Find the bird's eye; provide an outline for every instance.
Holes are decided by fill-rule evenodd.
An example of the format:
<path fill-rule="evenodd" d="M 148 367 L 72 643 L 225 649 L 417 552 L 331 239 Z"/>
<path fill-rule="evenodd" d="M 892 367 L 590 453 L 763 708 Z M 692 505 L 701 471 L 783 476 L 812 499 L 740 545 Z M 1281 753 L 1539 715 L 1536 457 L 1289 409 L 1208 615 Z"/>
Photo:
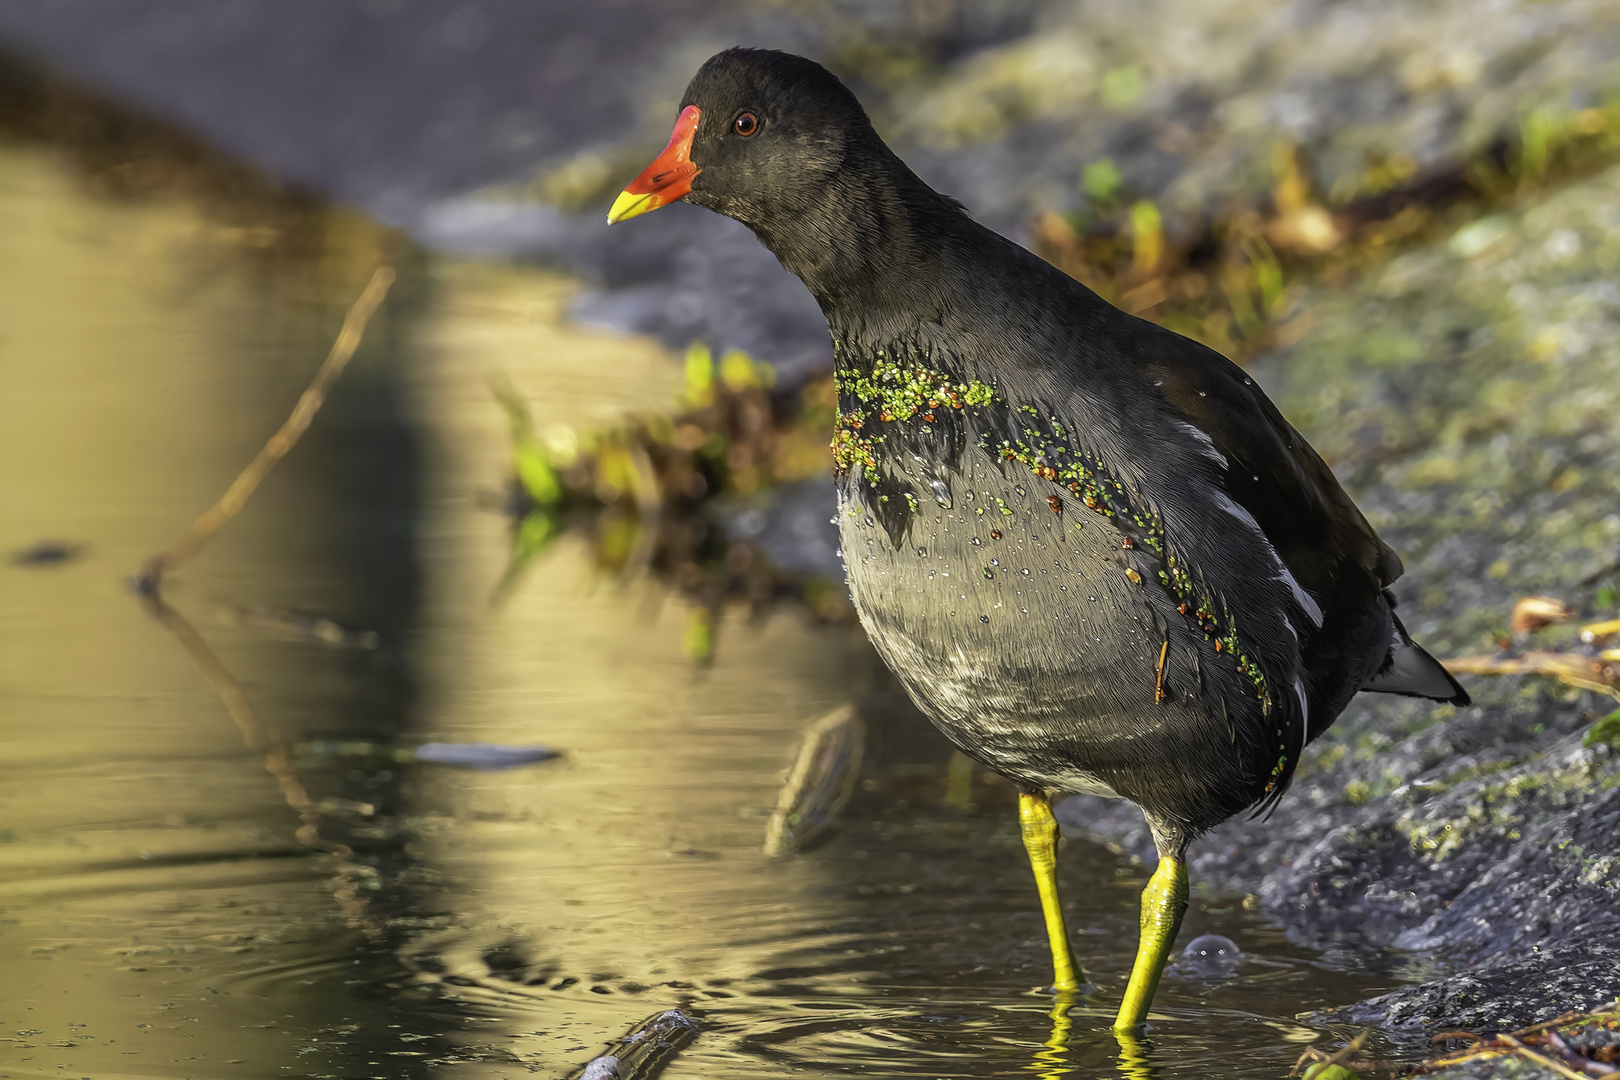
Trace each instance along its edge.
<path fill-rule="evenodd" d="M 751 136 L 759 130 L 760 124 L 756 115 L 745 111 L 737 116 L 733 122 L 733 129 L 739 136 Z"/>

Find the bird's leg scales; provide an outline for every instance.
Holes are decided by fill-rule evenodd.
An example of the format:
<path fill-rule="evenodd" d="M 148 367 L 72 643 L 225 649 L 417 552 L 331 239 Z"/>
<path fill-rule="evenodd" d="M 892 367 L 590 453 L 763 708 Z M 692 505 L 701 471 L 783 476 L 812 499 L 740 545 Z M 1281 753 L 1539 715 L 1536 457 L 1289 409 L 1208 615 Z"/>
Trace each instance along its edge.
<path fill-rule="evenodd" d="M 1042 793 L 1020 793 L 1020 819 L 1022 838 L 1034 872 L 1053 959 L 1054 977 L 1052 989 L 1060 995 L 1072 995 L 1081 988 L 1081 971 L 1073 956 L 1060 904 L 1056 876 L 1056 846 L 1058 826 L 1048 801 Z"/>
<path fill-rule="evenodd" d="M 1185 863 L 1178 857 L 1161 854 L 1159 864 L 1142 894 L 1139 945 L 1133 969 L 1114 1027 L 1116 1032 L 1131 1032 L 1144 1022 L 1188 904 L 1189 886 Z"/>

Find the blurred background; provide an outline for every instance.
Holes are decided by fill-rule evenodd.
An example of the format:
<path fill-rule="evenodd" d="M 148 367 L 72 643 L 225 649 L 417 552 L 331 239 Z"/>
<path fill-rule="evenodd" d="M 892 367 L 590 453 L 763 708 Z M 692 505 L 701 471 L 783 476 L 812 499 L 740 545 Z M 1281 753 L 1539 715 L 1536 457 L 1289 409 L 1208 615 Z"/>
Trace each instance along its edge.
<path fill-rule="evenodd" d="M 624 1076 L 753 1077 L 809 1070 L 901 1076 L 1284 1076 L 1306 1045 L 1331 1051 L 1372 1023 L 1366 1055 L 1411 1063 L 1438 1027 L 1514 1026 L 1620 994 L 1620 713 L 1614 710 L 1620 539 L 1620 15 L 1615 0 L 1004 0 L 521 3 L 508 0 L 59 0 L 0 5 L 0 1077 L 568 1076 L 602 1053 L 625 1054 Z M 742 226 L 684 204 L 609 230 L 605 207 L 665 143 L 685 83 L 706 56 L 735 43 L 783 48 L 823 61 L 859 93 L 881 134 L 933 185 L 1124 308 L 1207 342 L 1245 365 L 1324 455 L 1404 562 L 1402 617 L 1433 652 L 1506 677 L 1469 677 L 1475 708 L 1360 701 L 1310 753 L 1274 820 L 1231 823 L 1199 845 L 1185 941 L 1207 937 L 1166 976 L 1151 1040 L 1125 1052 L 1106 1031 L 1130 959 L 1151 846 L 1133 808 L 1078 798 L 1063 805 L 1065 903 L 1098 998 L 1060 1019 L 1031 989 L 1047 975 L 1046 944 L 1006 785 L 952 752 L 882 671 L 849 611 L 832 525 L 830 348 L 816 305 Z M 307 436 L 217 539 L 145 605 L 128 579 L 214 501 L 282 421 L 326 354 L 346 310 L 380 264 L 399 277 Z M 672 1008 L 638 1043 L 612 1041 Z"/>

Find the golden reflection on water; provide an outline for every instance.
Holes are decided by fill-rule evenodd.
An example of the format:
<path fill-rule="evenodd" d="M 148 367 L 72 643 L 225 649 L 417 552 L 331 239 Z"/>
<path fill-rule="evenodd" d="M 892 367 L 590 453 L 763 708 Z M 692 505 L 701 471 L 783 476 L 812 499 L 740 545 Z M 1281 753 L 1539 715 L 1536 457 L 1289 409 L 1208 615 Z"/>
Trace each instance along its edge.
<path fill-rule="evenodd" d="M 409 952 L 432 955 L 431 968 L 507 993 L 514 1050 L 550 1058 L 557 1043 L 586 1048 L 669 1000 L 644 991 L 661 983 L 746 979 L 759 970 L 818 913 L 799 885 L 811 866 L 771 864 L 759 852 L 766 819 L 803 723 L 864 689 L 847 670 L 865 671 L 866 651 L 850 634 L 817 632 L 802 615 L 785 611 L 754 627 L 726 626 L 719 663 L 695 669 L 680 650 L 685 613 L 650 580 L 622 582 L 601 577 L 584 546 L 564 539 L 497 609 L 490 598 L 507 562 L 507 541 L 468 495 L 502 473 L 509 449 L 487 389 L 491 375 L 508 374 L 533 403 L 537 425 L 669 404 L 679 389 L 679 368 L 651 344 L 557 327 L 568 284 L 541 274 L 463 267 L 449 270 L 426 335 L 441 362 L 425 365 L 412 400 L 433 446 L 427 457 L 423 559 L 427 582 L 421 629 L 411 648 L 420 670 L 424 736 L 445 741 L 540 742 L 566 751 L 564 760 L 546 768 L 499 773 L 439 772 L 424 775 L 412 799 L 428 819 L 418 853 L 438 882 L 425 906 L 456 911 L 452 927 L 413 943 Z M 484 956 L 494 950 L 512 959 L 497 983 Z"/>
<path fill-rule="evenodd" d="M 359 947 L 333 900 L 330 860 L 299 849 L 297 820 L 186 654 L 127 594 L 122 580 L 206 507 L 274 427 L 319 359 L 337 307 L 393 237 L 333 214 L 328 258 L 265 264 L 182 202 L 115 203 L 86 196 L 48 152 L 0 153 L 0 224 L 12 256 L 0 262 L 6 333 L 0 345 L 0 475 L 6 507 L 0 540 L 8 552 L 49 536 L 86 543 L 86 557 L 61 567 L 7 568 L 0 620 L 0 736 L 1 906 L 6 1064 L 43 1074 L 95 1058 L 100 1075 L 195 1060 L 228 1074 L 279 1074 L 295 1043 L 367 1009 L 328 1000 L 331 966 Z M 371 707 L 378 737 L 409 721 L 414 739 L 550 744 L 568 755 L 558 764 L 497 774 L 420 770 L 401 797 L 423 905 L 455 916 L 407 947 L 408 957 L 518 945 L 562 977 L 623 987 L 691 977 L 746 977 L 797 922 L 794 877 L 757 856 L 764 820 L 801 722 L 849 694 L 836 674 L 858 643 L 785 614 L 731 637 L 724 663 L 699 673 L 679 654 L 679 613 L 653 583 L 601 581 L 581 551 L 565 540 L 498 611 L 488 601 L 506 561 L 506 530 L 478 498 L 505 478 L 507 437 L 488 384 L 506 375 L 531 399 L 539 421 L 584 424 L 667 404 L 678 389 L 678 368 L 652 343 L 559 328 L 572 285 L 542 271 L 434 265 L 380 319 L 391 324 L 355 363 L 403 384 L 402 406 L 417 429 L 419 612 L 390 647 L 408 673 L 410 710 Z M 368 382 L 340 383 L 331 410 L 210 550 L 172 579 L 167 591 L 243 683 L 267 723 L 288 743 L 329 733 L 360 695 L 337 652 L 306 642 L 277 642 L 212 616 L 220 604 L 285 604 L 349 616 L 368 607 L 345 574 L 342 491 L 322 474 L 368 422 L 365 407 L 338 400 Z M 590 1018 L 568 1049 L 596 1043 L 643 1008 L 615 1003 Z"/>
<path fill-rule="evenodd" d="M 189 661 L 125 593 L 124 578 L 214 496 L 271 426 L 324 322 L 323 273 L 341 277 L 347 260 L 305 266 L 304 284 L 266 288 L 261 271 L 188 204 L 164 201 L 125 203 L 86 197 L 73 174 L 47 151 L 10 147 L 0 153 L 0 228 L 8 248 L 0 264 L 0 500 L 0 547 L 8 552 L 45 537 L 84 542 L 84 558 L 60 567 L 5 567 L 0 602 L 0 907 L 0 1013 L 3 1060 L 18 1076 L 74 1067 L 103 1076 L 160 1072 L 172 1061 L 276 1061 L 286 1053 L 288 1027 L 323 1022 L 294 997 L 278 1005 L 295 1019 L 255 1025 L 214 981 L 270 940 L 298 955 L 314 928 L 333 924 L 322 866 L 298 856 L 294 818 Z M 210 591 L 250 600 L 320 568 L 319 528 L 292 485 L 276 484 L 175 594 L 194 605 Z M 223 635 L 226 655 L 257 682 L 307 679 L 317 693 L 337 685 L 333 673 L 236 635 Z M 335 241 L 387 243 L 387 237 L 334 215 L 328 223 Z"/>

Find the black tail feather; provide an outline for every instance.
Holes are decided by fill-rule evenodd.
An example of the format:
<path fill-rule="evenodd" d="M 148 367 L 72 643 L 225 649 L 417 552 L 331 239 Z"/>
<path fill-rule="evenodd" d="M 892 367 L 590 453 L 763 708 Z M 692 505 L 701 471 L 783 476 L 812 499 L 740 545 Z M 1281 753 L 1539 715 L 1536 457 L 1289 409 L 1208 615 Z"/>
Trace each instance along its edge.
<path fill-rule="evenodd" d="M 1389 653 L 1378 671 L 1362 688 L 1368 691 L 1420 697 L 1466 707 L 1471 703 L 1470 695 L 1444 666 L 1412 639 L 1394 611 L 1392 602 L 1391 611 L 1394 633 Z"/>

